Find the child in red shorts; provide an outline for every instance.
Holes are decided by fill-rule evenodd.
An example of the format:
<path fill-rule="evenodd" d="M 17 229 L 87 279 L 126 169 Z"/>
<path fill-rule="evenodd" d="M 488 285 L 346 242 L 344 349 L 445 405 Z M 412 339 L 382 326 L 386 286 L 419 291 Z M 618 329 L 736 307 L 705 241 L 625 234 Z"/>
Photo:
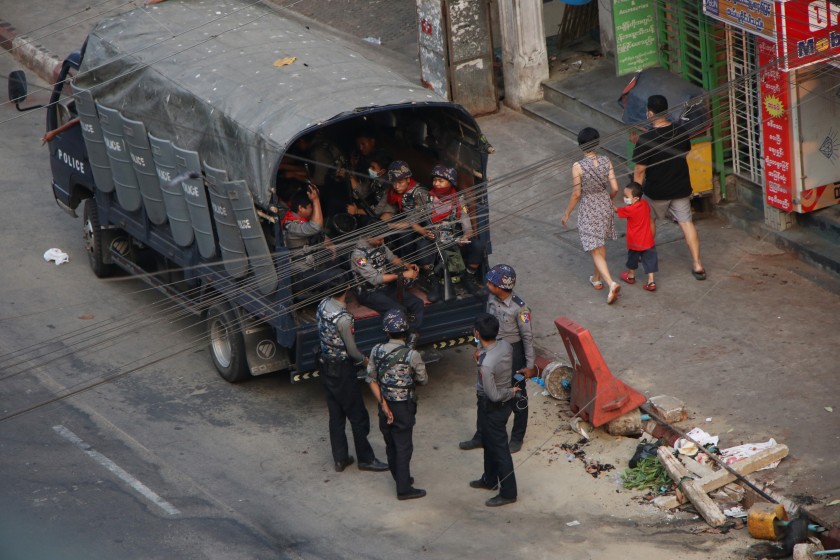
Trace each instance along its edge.
<path fill-rule="evenodd" d="M 646 291 L 655 291 L 654 273 L 658 271 L 658 259 L 650 223 L 650 216 L 651 210 L 647 201 L 642 199 L 643 190 L 641 185 L 634 181 L 627 185 L 624 189 L 624 197 L 625 207 L 616 208 L 617 216 L 627 219 L 627 231 L 626 236 L 628 252 L 628 256 L 626 265 L 628 270 L 622 272 L 620 278 L 629 284 L 636 283 L 635 274 L 640 260 L 648 277 L 647 282 L 643 287 Z"/>

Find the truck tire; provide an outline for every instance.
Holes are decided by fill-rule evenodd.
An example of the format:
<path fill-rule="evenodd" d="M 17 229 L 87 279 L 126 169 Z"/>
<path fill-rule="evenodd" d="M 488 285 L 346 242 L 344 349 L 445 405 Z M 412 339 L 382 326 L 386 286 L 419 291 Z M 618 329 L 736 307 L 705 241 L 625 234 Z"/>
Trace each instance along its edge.
<path fill-rule="evenodd" d="M 102 278 L 112 276 L 116 271 L 115 265 L 104 262 L 103 255 L 107 248 L 103 247 L 103 236 L 100 226 L 101 226 L 98 215 L 98 210 L 94 199 L 85 199 L 83 213 L 83 235 L 91 269 L 97 277 Z"/>
<path fill-rule="evenodd" d="M 231 383 L 238 383 L 251 378 L 247 362 L 244 339 L 241 330 L 240 322 L 230 305 L 226 302 L 221 302 L 210 307 L 207 313 L 206 323 L 210 354 L 214 364 L 221 377 Z"/>

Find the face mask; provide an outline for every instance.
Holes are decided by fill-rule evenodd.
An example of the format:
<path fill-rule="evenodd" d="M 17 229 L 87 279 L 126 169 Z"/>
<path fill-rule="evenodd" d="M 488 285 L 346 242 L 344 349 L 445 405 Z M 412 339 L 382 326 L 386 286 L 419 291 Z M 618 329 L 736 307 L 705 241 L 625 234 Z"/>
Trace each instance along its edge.
<path fill-rule="evenodd" d="M 371 178 L 377 178 L 379 177 L 379 173 L 373 169 L 369 167 L 368 171 Z"/>
<path fill-rule="evenodd" d="M 624 197 L 624 201 L 625 205 L 631 205 L 633 202 L 633 198 Z"/>
<path fill-rule="evenodd" d="M 474 343 L 477 345 L 475 346 L 480 346 L 480 340 L 476 337 L 474 335 Z"/>

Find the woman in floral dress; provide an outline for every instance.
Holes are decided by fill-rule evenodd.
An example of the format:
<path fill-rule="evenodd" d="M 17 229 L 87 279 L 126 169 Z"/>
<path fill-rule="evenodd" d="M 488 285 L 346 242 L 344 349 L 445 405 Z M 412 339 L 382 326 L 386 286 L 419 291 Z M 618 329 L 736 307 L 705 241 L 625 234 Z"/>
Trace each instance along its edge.
<path fill-rule="evenodd" d="M 594 274 L 588 279 L 595 290 L 602 290 L 605 282 L 609 287 L 607 303 L 611 304 L 617 299 L 621 286 L 612 279 L 607 266 L 605 243 L 607 239 L 616 239 L 612 200 L 618 192 L 618 185 L 610 158 L 596 153 L 600 135 L 596 129 L 587 127 L 578 133 L 578 143 L 584 153 L 583 158 L 572 166 L 573 191 L 561 223 L 565 226 L 573 210 L 579 203 L 578 216 L 578 228 L 583 250 L 591 255 L 594 265 Z"/>

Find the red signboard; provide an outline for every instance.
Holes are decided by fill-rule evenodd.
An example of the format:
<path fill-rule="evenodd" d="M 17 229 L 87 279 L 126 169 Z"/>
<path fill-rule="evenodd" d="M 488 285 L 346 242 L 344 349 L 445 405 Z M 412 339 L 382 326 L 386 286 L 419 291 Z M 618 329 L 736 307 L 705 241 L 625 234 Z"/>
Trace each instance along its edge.
<path fill-rule="evenodd" d="M 793 210 L 794 173 L 794 155 L 792 149 L 792 131 L 790 107 L 791 96 L 789 79 L 791 75 L 781 70 L 780 61 L 776 61 L 776 52 L 774 43 L 763 39 L 758 39 L 758 60 L 761 68 L 760 85 L 762 125 L 762 141 L 764 160 L 765 196 L 768 205 L 789 212 Z"/>
<path fill-rule="evenodd" d="M 830 59 L 840 61 L 840 5 L 829 0 L 781 0 L 776 6 L 776 21 L 778 56 L 783 60 L 783 69 L 787 71 Z"/>

